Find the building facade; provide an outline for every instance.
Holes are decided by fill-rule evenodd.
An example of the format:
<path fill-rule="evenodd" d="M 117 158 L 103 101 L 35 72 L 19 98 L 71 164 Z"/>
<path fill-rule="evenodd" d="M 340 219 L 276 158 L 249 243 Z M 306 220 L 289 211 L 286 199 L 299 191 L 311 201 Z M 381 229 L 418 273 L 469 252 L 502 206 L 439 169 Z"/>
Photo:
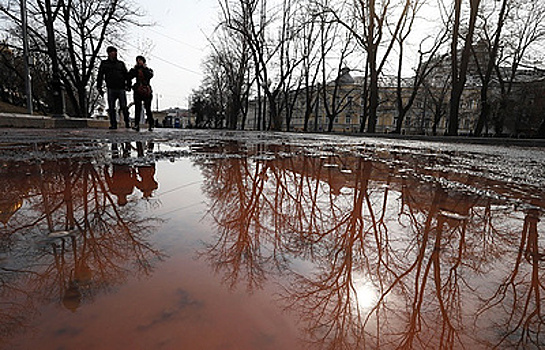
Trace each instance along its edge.
<path fill-rule="evenodd" d="M 364 77 L 351 77 L 349 69 L 343 69 L 338 79 L 323 86 L 311 87 L 312 91 L 300 90 L 290 92 L 289 97 L 290 101 L 282 101 L 283 105 L 292 107 L 282 109 L 283 130 L 317 132 L 327 132 L 331 121 L 331 132 L 342 133 L 356 133 L 366 129 L 362 127 L 362 121 L 366 121 L 364 81 Z M 483 129 L 483 135 L 501 135 L 515 137 L 525 137 L 534 135 L 545 117 L 545 70 L 519 70 L 508 87 L 495 78 L 491 83 L 488 92 L 488 99 L 491 106 L 490 115 Z M 450 95 L 450 76 L 448 64 L 437 66 L 419 88 L 413 104 L 403 119 L 401 133 L 411 135 L 443 135 L 447 129 Z M 460 102 L 458 130 L 458 135 L 473 135 L 481 110 L 481 94 L 482 84 L 480 78 L 470 71 Z M 377 133 L 394 133 L 399 115 L 397 104 L 397 77 L 383 76 L 379 82 L 379 102 L 376 129 Z M 268 129 L 259 117 L 260 111 L 257 101 L 250 101 L 249 110 L 245 126 L 246 130 Z M 405 106 L 414 90 L 411 79 L 404 79 L 401 84 L 401 97 Z M 267 101 L 262 99 L 261 113 L 266 115 Z M 261 122 L 261 128 L 256 127 Z"/>

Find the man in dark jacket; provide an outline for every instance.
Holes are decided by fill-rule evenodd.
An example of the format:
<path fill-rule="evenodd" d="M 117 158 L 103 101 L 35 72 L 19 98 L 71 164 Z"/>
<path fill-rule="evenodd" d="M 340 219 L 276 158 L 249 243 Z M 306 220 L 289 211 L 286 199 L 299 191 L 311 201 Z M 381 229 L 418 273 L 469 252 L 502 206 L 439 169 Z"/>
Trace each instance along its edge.
<path fill-rule="evenodd" d="M 127 74 L 128 72 L 124 63 L 117 59 L 117 49 L 112 46 L 107 47 L 108 59 L 102 60 L 100 65 L 97 80 L 97 87 L 100 94 L 104 94 L 102 87 L 103 80 L 105 80 L 107 89 L 108 112 L 110 120 L 110 129 L 117 129 L 116 102 L 119 99 L 119 106 L 123 113 L 125 125 L 126 129 L 130 127 L 129 116 L 129 112 L 127 106 L 126 89 L 130 87 L 127 80 Z"/>

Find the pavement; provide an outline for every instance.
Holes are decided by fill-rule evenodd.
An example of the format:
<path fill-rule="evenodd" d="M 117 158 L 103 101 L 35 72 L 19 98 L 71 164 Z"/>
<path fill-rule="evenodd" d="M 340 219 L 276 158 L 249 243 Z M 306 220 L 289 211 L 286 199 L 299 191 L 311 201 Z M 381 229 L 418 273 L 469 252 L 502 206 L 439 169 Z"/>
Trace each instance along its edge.
<path fill-rule="evenodd" d="M 47 129 L 70 128 L 109 128 L 109 120 L 102 120 L 83 118 L 63 118 L 48 116 L 11 113 L 0 113 L 0 128 L 36 128 Z"/>

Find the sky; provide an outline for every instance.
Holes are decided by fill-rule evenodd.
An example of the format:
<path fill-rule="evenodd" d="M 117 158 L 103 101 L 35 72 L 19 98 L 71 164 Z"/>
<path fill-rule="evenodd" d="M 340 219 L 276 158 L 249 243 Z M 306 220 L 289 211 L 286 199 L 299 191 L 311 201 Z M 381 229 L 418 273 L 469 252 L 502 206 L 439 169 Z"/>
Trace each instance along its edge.
<path fill-rule="evenodd" d="M 201 64 L 209 50 L 207 43 L 207 37 L 211 35 L 218 18 L 218 7 L 217 0 L 133 0 L 146 15 L 142 20 L 146 22 L 154 22 L 155 26 L 131 28 L 125 43 L 119 44 L 119 58 L 125 62 L 128 69 L 133 66 L 137 55 L 142 55 L 146 57 L 147 65 L 154 70 L 154 78 L 150 81 L 154 92 L 152 110 L 162 110 L 173 107 L 188 108 L 188 98 L 192 90 L 198 88 L 203 77 Z"/>

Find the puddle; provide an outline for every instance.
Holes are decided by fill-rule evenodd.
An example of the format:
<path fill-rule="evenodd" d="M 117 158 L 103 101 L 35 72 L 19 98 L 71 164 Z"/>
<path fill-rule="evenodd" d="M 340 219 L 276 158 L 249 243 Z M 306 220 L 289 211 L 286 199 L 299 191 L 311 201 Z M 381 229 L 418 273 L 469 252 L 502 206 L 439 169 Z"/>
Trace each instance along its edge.
<path fill-rule="evenodd" d="M 542 236 L 545 205 L 543 161 L 534 151 L 519 149 L 488 153 L 478 149 L 439 150 L 396 144 L 364 144 L 339 138 L 312 140 L 267 139 L 239 140 L 232 138 L 127 142 L 80 141 L 76 144 L 3 145 L 0 163 L 0 349 L 337 349 L 457 348 L 485 349 L 536 348 L 544 347 L 541 308 L 544 292 L 545 243 Z"/>

